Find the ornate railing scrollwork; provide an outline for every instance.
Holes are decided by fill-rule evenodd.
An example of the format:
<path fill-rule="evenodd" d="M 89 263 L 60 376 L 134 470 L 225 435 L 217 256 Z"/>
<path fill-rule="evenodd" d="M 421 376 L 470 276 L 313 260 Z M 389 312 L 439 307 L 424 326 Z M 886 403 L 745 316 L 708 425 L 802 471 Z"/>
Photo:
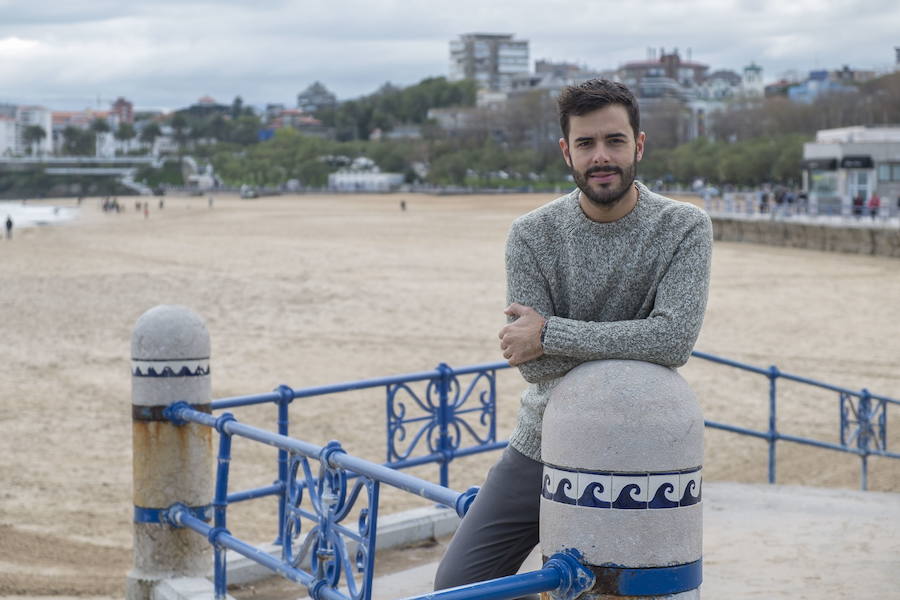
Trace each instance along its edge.
<path fill-rule="evenodd" d="M 855 446 L 862 451 L 875 450 L 886 451 L 886 401 L 871 398 L 867 391 L 863 390 L 862 394 L 858 397 L 846 392 L 839 393 L 841 424 L 840 441 L 843 446 Z"/>
<path fill-rule="evenodd" d="M 295 568 L 304 569 L 307 564 L 316 581 L 336 590 L 341 585 L 346 585 L 350 600 L 368 600 L 372 594 L 368 584 L 374 563 L 379 482 L 362 476 L 352 481 L 345 470 L 332 467 L 328 461 L 328 453 L 343 452 L 337 444 L 333 443 L 325 447 L 317 475 L 313 475 L 309 458 L 295 454 L 290 455 L 289 476 L 286 488 L 285 517 L 282 526 L 282 559 Z M 360 508 L 355 528 L 348 527 L 342 523 L 353 511 L 365 490 L 365 505 Z M 310 525 L 304 536 L 304 519 Z"/>
<path fill-rule="evenodd" d="M 419 394 L 406 382 L 386 385 L 387 403 L 387 464 L 398 463 L 411 458 L 424 438 L 429 454 L 459 450 L 466 435 L 470 437 L 475 447 L 496 442 L 496 372 L 492 370 L 476 371 L 463 392 L 459 376 L 443 364 L 439 369 L 440 375 L 428 380 L 423 394 Z M 442 403 L 442 389 L 446 391 Z M 467 419 L 474 415 L 474 423 Z"/>

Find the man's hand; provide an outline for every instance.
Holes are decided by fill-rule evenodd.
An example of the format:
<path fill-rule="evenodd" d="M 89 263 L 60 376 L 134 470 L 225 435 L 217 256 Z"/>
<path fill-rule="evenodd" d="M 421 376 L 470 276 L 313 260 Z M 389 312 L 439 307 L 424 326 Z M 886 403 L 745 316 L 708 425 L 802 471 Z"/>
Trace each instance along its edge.
<path fill-rule="evenodd" d="M 539 357 L 543 354 L 543 350 L 540 338 L 541 331 L 546 319 L 533 308 L 514 303 L 505 309 L 504 314 L 515 317 L 515 321 L 504 326 L 499 333 L 500 345 L 504 358 L 508 359 L 511 366 L 516 366 Z"/>

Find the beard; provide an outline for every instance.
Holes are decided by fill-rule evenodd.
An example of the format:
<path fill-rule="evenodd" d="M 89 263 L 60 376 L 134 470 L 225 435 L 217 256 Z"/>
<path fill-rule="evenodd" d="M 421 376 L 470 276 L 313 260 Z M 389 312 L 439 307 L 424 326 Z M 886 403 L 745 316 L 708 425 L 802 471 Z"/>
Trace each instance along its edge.
<path fill-rule="evenodd" d="M 614 166 L 592 167 L 581 173 L 571 167 L 569 167 L 576 184 L 587 199 L 596 205 L 604 207 L 611 207 L 620 201 L 629 191 L 636 177 L 637 157 L 637 151 L 631 164 L 623 168 Z M 610 184 L 604 188 L 596 189 L 591 187 L 589 177 L 595 173 L 618 173 L 620 180 L 619 185 Z"/>

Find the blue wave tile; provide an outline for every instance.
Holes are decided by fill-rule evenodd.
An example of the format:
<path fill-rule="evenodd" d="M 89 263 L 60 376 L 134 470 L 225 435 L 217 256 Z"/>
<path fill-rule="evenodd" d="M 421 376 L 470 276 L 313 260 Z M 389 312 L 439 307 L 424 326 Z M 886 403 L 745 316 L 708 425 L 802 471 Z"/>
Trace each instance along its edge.
<path fill-rule="evenodd" d="M 552 497 L 553 501 L 571 505 L 575 505 L 577 500 L 575 496 L 577 484 L 577 479 L 578 473 L 568 471 L 556 470 L 555 490 Z"/>
<path fill-rule="evenodd" d="M 612 497 L 613 499 L 612 508 L 617 509 L 646 509 L 648 506 L 648 474 L 613 474 L 612 479 Z"/>
<path fill-rule="evenodd" d="M 701 502 L 702 490 L 702 470 L 699 469 L 694 471 L 681 473 L 679 477 L 680 482 L 679 489 L 679 506 L 690 506 Z"/>
<path fill-rule="evenodd" d="M 549 500 L 552 500 L 556 485 L 556 470 L 545 465 L 543 468 L 541 494 L 541 496 Z"/>
<path fill-rule="evenodd" d="M 667 473 L 665 474 L 650 474 L 648 486 L 648 508 L 653 509 L 672 508 L 679 507 L 680 479 L 679 473 Z"/>
<path fill-rule="evenodd" d="M 611 508 L 612 504 L 612 475 L 600 473 L 588 473 L 578 472 L 577 505 L 581 506 L 595 508 Z"/>

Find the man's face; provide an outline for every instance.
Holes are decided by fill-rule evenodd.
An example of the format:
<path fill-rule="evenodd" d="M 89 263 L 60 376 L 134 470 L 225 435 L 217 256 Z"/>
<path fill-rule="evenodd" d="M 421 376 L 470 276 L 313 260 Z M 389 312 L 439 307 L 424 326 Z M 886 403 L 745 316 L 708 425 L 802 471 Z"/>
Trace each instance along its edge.
<path fill-rule="evenodd" d="M 559 141 L 564 158 L 572 173 L 576 183 L 586 198 L 596 205 L 606 207 L 614 205 L 630 190 L 636 175 L 636 164 L 642 159 L 645 135 L 641 132 L 635 140 L 625 106 L 613 104 L 580 116 L 570 116 L 569 121 L 570 126 L 568 138 Z"/>

